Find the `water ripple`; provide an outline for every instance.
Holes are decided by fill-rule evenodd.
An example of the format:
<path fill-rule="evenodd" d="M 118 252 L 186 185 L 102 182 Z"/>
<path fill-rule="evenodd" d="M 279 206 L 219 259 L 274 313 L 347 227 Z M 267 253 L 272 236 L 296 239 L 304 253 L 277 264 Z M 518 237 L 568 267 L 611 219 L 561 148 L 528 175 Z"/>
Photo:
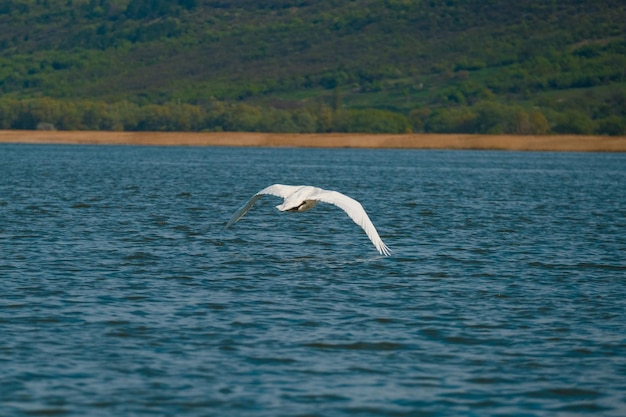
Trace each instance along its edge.
<path fill-rule="evenodd" d="M 56 415 L 412 416 L 501 415 L 565 416 L 584 415 L 623 416 L 626 412 L 626 323 L 624 206 L 625 157 L 619 154 L 190 148 L 1 145 L 0 150 L 0 400 L 3 416 Z M 379 256 L 365 235 L 342 212 L 321 206 L 304 215 L 279 214 L 271 197 L 264 199 L 236 226 L 224 232 L 224 223 L 251 193 L 275 182 L 312 184 L 346 192 L 361 201 L 394 254 L 389 258 Z"/>

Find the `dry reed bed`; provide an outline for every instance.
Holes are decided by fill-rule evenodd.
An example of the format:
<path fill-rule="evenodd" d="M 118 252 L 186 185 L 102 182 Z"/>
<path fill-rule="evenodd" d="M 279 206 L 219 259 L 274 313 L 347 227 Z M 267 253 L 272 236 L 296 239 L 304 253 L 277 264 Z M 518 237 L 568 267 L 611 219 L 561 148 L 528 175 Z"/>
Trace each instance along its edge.
<path fill-rule="evenodd" d="M 208 133 L 176 132 L 115 132 L 93 131 L 44 131 L 0 130 L 0 143 L 82 144 L 150 145 L 163 146 L 237 146 L 270 147 L 351 148 L 427 149 L 467 149 L 500 150 L 546 151 L 626 152 L 626 137 L 566 135 L 528 136 L 506 135 L 432 134 L 297 134 L 214 132 Z"/>

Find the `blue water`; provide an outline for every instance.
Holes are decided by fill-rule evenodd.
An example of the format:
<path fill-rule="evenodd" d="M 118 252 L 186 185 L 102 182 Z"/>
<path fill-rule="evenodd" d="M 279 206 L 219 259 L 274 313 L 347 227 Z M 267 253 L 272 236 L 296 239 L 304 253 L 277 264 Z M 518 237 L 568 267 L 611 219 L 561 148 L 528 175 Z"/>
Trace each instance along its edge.
<path fill-rule="evenodd" d="M 626 416 L 626 154 L 538 153 L 459 151 L 261 149 L 19 145 L 0 145 L 0 416 L 497 416 Z M 266 196 L 232 229 L 222 230 L 230 215 L 254 193 L 276 182 L 313 185 L 341 191 L 361 201 L 393 255 L 381 257 L 362 231 L 337 207 L 321 204 L 307 213 L 280 213 L 274 208 L 281 200 Z"/>

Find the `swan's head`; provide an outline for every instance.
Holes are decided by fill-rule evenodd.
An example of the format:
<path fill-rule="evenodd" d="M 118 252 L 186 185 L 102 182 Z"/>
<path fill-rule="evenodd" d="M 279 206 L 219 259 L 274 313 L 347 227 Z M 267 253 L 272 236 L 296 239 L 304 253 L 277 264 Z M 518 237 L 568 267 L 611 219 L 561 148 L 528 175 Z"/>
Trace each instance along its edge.
<path fill-rule="evenodd" d="M 275 207 L 281 211 L 300 212 L 304 212 L 309 210 L 313 208 L 317 204 L 317 200 L 304 200 L 298 204 L 289 206 L 284 203 Z"/>

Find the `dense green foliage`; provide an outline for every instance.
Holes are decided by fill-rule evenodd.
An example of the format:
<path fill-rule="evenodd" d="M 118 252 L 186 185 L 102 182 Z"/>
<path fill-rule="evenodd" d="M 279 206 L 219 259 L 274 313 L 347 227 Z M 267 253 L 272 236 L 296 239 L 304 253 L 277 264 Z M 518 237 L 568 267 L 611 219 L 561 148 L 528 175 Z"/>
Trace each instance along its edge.
<path fill-rule="evenodd" d="M 621 0 L 546 0 L 255 0 L 4 0 L 0 5 L 0 128 L 54 127 L 60 129 L 157 130 L 215 130 L 313 132 L 410 132 L 517 133 L 521 134 L 572 133 L 626 135 L 626 8 Z"/>

